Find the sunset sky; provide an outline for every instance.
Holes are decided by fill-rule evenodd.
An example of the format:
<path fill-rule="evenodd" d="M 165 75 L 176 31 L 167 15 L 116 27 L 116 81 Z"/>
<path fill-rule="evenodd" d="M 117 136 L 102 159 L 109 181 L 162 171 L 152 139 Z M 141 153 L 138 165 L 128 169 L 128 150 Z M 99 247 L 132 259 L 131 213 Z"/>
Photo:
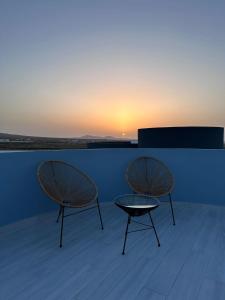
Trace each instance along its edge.
<path fill-rule="evenodd" d="M 71 137 L 80 136 L 85 134 L 123 136 L 136 138 L 137 128 L 148 127 L 190 125 L 213 125 L 225 126 L 225 1 L 215 0 L 88 0 L 38 0 L 16 1 L 2 0 L 0 7 L 0 132 L 47 136 Z"/>

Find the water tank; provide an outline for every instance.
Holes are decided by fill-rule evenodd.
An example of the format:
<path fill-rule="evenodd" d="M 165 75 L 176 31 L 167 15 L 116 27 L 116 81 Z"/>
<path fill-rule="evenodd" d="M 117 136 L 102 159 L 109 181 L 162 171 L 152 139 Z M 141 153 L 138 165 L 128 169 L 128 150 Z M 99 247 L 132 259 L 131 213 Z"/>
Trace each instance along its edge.
<path fill-rule="evenodd" d="M 150 128 L 146 128 L 138 129 L 138 146 L 142 148 L 190 148 L 213 149 L 224 149 L 224 127 L 198 127 L 190 126 L 188 127 L 170 127 Z"/>

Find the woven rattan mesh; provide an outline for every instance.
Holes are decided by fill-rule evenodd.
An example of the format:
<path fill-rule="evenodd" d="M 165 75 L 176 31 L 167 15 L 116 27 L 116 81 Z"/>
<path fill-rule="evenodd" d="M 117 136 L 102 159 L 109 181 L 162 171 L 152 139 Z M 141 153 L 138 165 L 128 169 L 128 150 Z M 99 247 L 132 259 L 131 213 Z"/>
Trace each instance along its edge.
<path fill-rule="evenodd" d="M 62 205 L 72 207 L 83 207 L 92 204 L 97 198 L 97 188 L 93 181 L 85 174 L 78 169 L 62 161 L 45 161 L 39 166 L 38 171 L 38 176 L 40 184 L 43 189 L 47 194 L 50 198 Z"/>
<path fill-rule="evenodd" d="M 173 177 L 170 171 L 164 163 L 159 160 L 152 157 L 140 157 L 135 160 L 129 164 L 126 174 L 126 176 L 128 183 L 134 192 L 145 194 L 152 196 L 158 197 L 169 194 L 172 191 L 174 183 L 173 181 Z"/>

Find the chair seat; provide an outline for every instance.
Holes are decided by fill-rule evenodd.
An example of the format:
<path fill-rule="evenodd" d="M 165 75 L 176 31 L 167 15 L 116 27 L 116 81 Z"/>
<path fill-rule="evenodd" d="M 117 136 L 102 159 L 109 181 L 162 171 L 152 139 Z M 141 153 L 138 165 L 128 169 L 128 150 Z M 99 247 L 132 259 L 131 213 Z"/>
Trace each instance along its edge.
<path fill-rule="evenodd" d="M 137 158 L 129 164 L 126 173 L 126 178 L 129 185 L 133 192 L 144 195 L 149 195 L 149 196 L 158 198 L 164 196 L 168 196 L 171 209 L 172 218 L 173 222 L 173 225 L 175 225 L 175 220 L 172 202 L 171 193 L 174 187 L 174 181 L 173 176 L 171 172 L 167 166 L 161 161 L 153 157 L 144 156 Z"/>
<path fill-rule="evenodd" d="M 57 220 L 57 224 L 61 216 L 60 243 L 60 247 L 62 247 L 63 230 L 64 218 L 76 214 L 74 213 L 70 213 L 65 216 L 65 207 L 70 209 L 75 208 L 80 210 L 75 213 L 80 213 L 89 209 L 93 208 L 97 208 L 101 224 L 102 231 L 103 229 L 103 224 L 100 209 L 98 198 L 98 192 L 97 187 L 93 180 L 87 175 L 83 172 L 77 168 L 63 161 L 51 160 L 42 162 L 39 166 L 37 174 L 40 185 L 44 192 L 54 201 L 59 205 L 59 210 Z M 86 208 L 82 210 L 81 208 Z"/>

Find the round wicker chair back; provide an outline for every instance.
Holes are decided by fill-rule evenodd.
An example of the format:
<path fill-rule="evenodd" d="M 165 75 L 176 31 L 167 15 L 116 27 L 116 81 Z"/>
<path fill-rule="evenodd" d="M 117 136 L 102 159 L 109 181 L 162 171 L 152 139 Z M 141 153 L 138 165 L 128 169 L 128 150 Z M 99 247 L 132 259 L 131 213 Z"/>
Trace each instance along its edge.
<path fill-rule="evenodd" d="M 98 194 L 97 188 L 95 184 L 86 174 L 82 172 L 78 169 L 62 161 L 45 161 L 38 166 L 38 171 L 37 173 L 40 184 L 45 193 L 53 200 L 59 204 L 64 206 L 73 207 L 83 207 L 89 205 L 93 202 L 97 200 Z"/>
<path fill-rule="evenodd" d="M 140 157 L 130 163 L 127 169 L 126 174 L 126 178 L 129 185 L 134 192 L 145 194 L 155 197 L 163 196 L 168 194 L 172 191 L 174 184 L 173 176 L 168 168 L 164 163 L 159 160 L 152 157 Z"/>

